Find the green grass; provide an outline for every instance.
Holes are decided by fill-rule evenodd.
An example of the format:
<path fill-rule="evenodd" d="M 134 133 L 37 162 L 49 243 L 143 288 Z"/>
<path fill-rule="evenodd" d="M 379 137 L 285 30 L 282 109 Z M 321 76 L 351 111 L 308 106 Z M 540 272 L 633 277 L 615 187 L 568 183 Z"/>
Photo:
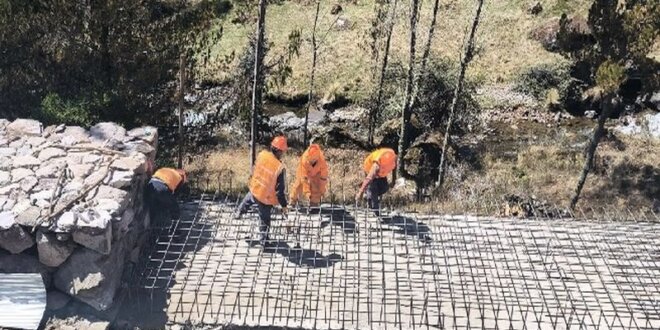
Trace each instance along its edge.
<path fill-rule="evenodd" d="M 545 51 L 540 44 L 527 38 L 530 31 L 562 13 L 586 15 L 590 2 L 585 0 L 553 0 L 541 1 L 544 11 L 540 16 L 532 16 L 526 12 L 530 2 L 521 0 L 499 1 L 490 0 L 485 3 L 477 40 L 480 51 L 468 71 L 468 76 L 486 84 L 510 83 L 522 71 L 531 67 L 563 61 L 561 56 Z M 325 36 L 318 60 L 316 94 L 322 96 L 331 88 L 343 87 L 348 97 L 358 101 L 365 99 L 373 88 L 372 73 L 373 63 L 365 46 L 369 41 L 366 34 L 374 13 L 374 0 L 367 0 L 354 3 L 342 2 L 343 11 L 340 15 L 353 23 L 352 29 L 344 30 L 328 29 L 337 17 L 329 13 L 334 2 L 321 2 L 319 29 L 320 38 Z M 314 3 L 288 1 L 268 6 L 266 22 L 268 40 L 273 43 L 269 57 L 281 54 L 287 42 L 288 34 L 294 29 L 302 29 L 304 42 L 299 57 L 292 61 L 293 74 L 288 84 L 270 92 L 292 95 L 307 93 L 311 60 L 311 48 L 310 41 L 314 18 Z M 458 61 L 466 33 L 476 9 L 476 1 L 453 1 L 441 1 L 435 40 L 432 45 L 432 54 Z M 256 29 L 253 24 L 233 24 L 227 21 L 222 23 L 224 32 L 222 39 L 216 46 L 215 52 L 224 56 L 234 53 L 238 56 L 247 43 L 248 36 Z M 392 43 L 392 61 L 407 62 L 409 31 L 409 1 L 399 1 L 397 17 Z M 433 1 L 423 1 L 420 22 L 418 26 L 418 47 L 420 53 L 426 40 L 433 7 Z M 207 68 L 207 74 L 217 80 L 226 80 L 229 76 L 228 68 L 211 65 Z"/>

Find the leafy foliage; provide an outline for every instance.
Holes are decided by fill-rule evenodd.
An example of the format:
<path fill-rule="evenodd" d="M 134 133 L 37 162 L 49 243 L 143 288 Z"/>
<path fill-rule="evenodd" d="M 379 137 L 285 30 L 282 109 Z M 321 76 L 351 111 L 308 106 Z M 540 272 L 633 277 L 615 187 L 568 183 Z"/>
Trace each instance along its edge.
<path fill-rule="evenodd" d="M 206 34 L 210 23 L 219 11 L 214 1 L 202 0 L 192 5 L 183 1 L 131 0 L 94 1 L 1 0 L 0 5 L 0 73 L 0 110 L 5 117 L 29 116 L 41 107 L 42 115 L 53 120 L 70 120 L 84 122 L 91 119 L 119 121 L 130 126 L 144 123 L 157 124 L 164 119 L 160 112 L 169 108 L 174 94 L 174 82 L 178 69 L 178 58 L 181 53 L 187 53 L 191 67 L 197 61 L 208 61 L 211 56 L 202 52 L 204 44 L 219 39 L 219 34 Z M 60 116 L 52 111 L 65 111 Z"/>
<path fill-rule="evenodd" d="M 543 100 L 547 95 L 549 89 L 555 88 L 561 91 L 565 88 L 570 79 L 570 73 L 567 67 L 561 66 L 540 65 L 540 66 L 530 68 L 518 76 L 515 82 L 514 91 L 533 96 L 538 100 Z"/>

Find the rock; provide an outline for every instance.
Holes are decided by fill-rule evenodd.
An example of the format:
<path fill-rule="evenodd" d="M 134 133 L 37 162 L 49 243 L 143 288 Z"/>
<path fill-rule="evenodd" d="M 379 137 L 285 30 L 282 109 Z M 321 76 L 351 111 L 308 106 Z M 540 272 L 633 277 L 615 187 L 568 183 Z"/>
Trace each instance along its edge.
<path fill-rule="evenodd" d="M 61 144 L 65 146 L 71 146 L 76 145 L 82 143 L 89 142 L 89 135 L 85 129 L 81 127 L 75 126 L 67 126 L 63 133 L 61 133 L 62 137 L 61 140 Z"/>
<path fill-rule="evenodd" d="M 111 219 L 111 215 L 106 211 L 101 210 L 99 211 L 89 209 L 85 212 L 79 214 L 77 224 L 72 236 L 74 241 L 90 249 L 102 254 L 106 254 L 110 253 L 112 236 Z"/>
<path fill-rule="evenodd" d="M 51 267 L 57 267 L 64 263 L 73 252 L 77 246 L 72 242 L 62 242 L 57 240 L 55 234 L 51 233 L 46 233 L 41 230 L 38 230 L 36 238 L 38 253 L 40 262 L 45 265 Z"/>
<path fill-rule="evenodd" d="M 532 15 L 536 15 L 540 14 L 543 10 L 543 7 L 541 3 L 540 2 L 536 2 L 536 3 L 532 5 L 528 8 L 527 12 Z"/>
<path fill-rule="evenodd" d="M 128 132 L 128 136 L 141 139 L 145 141 L 151 145 L 155 147 L 158 137 L 157 129 L 151 126 L 142 127 L 133 129 Z"/>
<path fill-rule="evenodd" d="M 0 156 L 0 170 L 11 170 L 12 168 L 12 161 L 10 157 L 4 157 Z"/>
<path fill-rule="evenodd" d="M 334 15 L 336 15 L 340 13 L 343 9 L 341 5 L 337 3 L 335 4 L 334 4 L 331 10 L 331 14 Z"/>
<path fill-rule="evenodd" d="M 43 190 L 37 193 L 34 193 L 30 195 L 30 199 L 31 201 L 38 200 L 50 200 L 51 196 L 52 198 L 53 190 Z"/>
<path fill-rule="evenodd" d="M 13 166 L 16 167 L 35 167 L 41 165 L 41 161 L 40 161 L 36 158 L 32 156 L 17 156 L 13 158 Z"/>
<path fill-rule="evenodd" d="M 540 42 L 545 49 L 549 51 L 559 51 L 559 46 L 557 43 L 557 36 L 560 29 L 560 19 L 555 18 L 530 32 L 530 37 L 534 40 Z M 572 35 L 572 39 L 577 43 L 588 40 L 592 32 L 586 19 L 579 16 L 575 16 L 570 18 L 568 25 L 568 32 Z"/>
<path fill-rule="evenodd" d="M 107 199 L 112 200 L 118 203 L 124 208 L 127 206 L 130 201 L 129 195 L 126 191 L 108 186 L 102 185 L 94 191 L 92 191 L 92 198 L 98 200 Z"/>
<path fill-rule="evenodd" d="M 112 187 L 120 189 L 130 186 L 133 180 L 133 174 L 128 171 L 114 171 L 109 177 L 107 184 Z"/>
<path fill-rule="evenodd" d="M 96 204 L 94 208 L 99 211 L 101 210 L 105 211 L 109 213 L 113 216 L 121 214 L 124 210 L 125 209 L 125 205 L 121 205 L 116 201 L 112 199 L 96 199 Z"/>
<path fill-rule="evenodd" d="M 6 119 L 2 118 L 0 118 L 0 131 L 4 131 L 6 128 L 10 123 L 10 121 Z"/>
<path fill-rule="evenodd" d="M 34 152 L 34 151 L 31 147 L 27 146 L 23 146 L 16 150 L 16 156 L 33 156 Z"/>
<path fill-rule="evenodd" d="M 17 213 L 16 222 L 21 225 L 32 228 L 32 227 L 36 226 L 39 219 L 41 215 L 41 208 L 34 206 L 29 206 L 26 210 L 20 213 Z"/>
<path fill-rule="evenodd" d="M 655 92 L 651 95 L 650 96 L 646 102 L 650 108 L 651 108 L 657 111 L 660 111 L 660 91 L 656 91 L 658 92 Z"/>
<path fill-rule="evenodd" d="M 25 138 L 24 140 L 23 137 L 20 137 L 15 140 L 11 141 L 8 146 L 15 149 L 22 148 L 25 142 Z"/>
<path fill-rule="evenodd" d="M 0 273 L 39 273 L 43 277 L 45 287 L 48 288 L 52 285 L 52 277 L 50 269 L 39 262 L 36 257 L 26 254 L 16 254 L 4 255 L 0 251 Z"/>
<path fill-rule="evenodd" d="M 2 212 L 0 215 L 0 247 L 14 254 L 20 253 L 34 245 L 34 240 L 30 234 L 15 222 L 15 218 L 13 212 Z"/>
<path fill-rule="evenodd" d="M 15 200 L 11 199 L 7 199 L 3 206 L 2 211 L 11 211 L 15 204 Z"/>
<path fill-rule="evenodd" d="M 25 192 L 26 193 L 30 193 L 34 187 L 38 184 L 38 179 L 34 176 L 28 176 L 21 180 L 20 183 L 21 190 Z"/>
<path fill-rule="evenodd" d="M 44 149 L 39 153 L 38 158 L 41 161 L 45 161 L 49 160 L 53 158 L 63 157 L 66 156 L 66 152 L 63 149 L 50 147 Z"/>
<path fill-rule="evenodd" d="M 26 168 L 17 168 L 11 171 L 12 182 L 17 183 L 21 181 L 23 179 L 27 177 L 32 177 L 36 174 L 31 170 Z"/>
<path fill-rule="evenodd" d="M 299 118 L 292 112 L 287 112 L 282 114 L 270 117 L 269 121 L 269 125 L 273 130 L 284 131 L 289 131 L 298 129 L 302 128 L 304 124 L 304 118 Z"/>
<path fill-rule="evenodd" d="M 62 170 L 66 164 L 66 161 L 63 159 L 53 159 L 48 161 L 35 171 L 36 176 L 39 178 L 56 178 L 60 175 Z"/>
<path fill-rule="evenodd" d="M 71 297 L 59 291 L 55 290 L 47 291 L 47 304 L 46 309 L 52 311 L 58 310 L 66 306 L 71 299 Z"/>
<path fill-rule="evenodd" d="M 17 119 L 7 126 L 6 129 L 8 133 L 17 135 L 18 136 L 37 136 L 41 135 L 42 131 L 42 124 L 36 120 L 28 119 Z"/>
<path fill-rule="evenodd" d="M 585 117 L 591 119 L 595 118 L 597 116 L 597 112 L 593 110 L 588 110 L 584 112 Z"/>
<path fill-rule="evenodd" d="M 614 129 L 619 132 L 626 135 L 639 135 L 657 139 L 660 139 L 660 112 L 655 114 L 646 114 L 640 117 L 636 118 L 632 118 L 626 123 L 619 125 L 617 125 Z"/>
<path fill-rule="evenodd" d="M 110 322 L 102 320 L 89 313 L 84 313 L 84 315 L 80 315 L 79 311 L 72 312 L 73 316 L 70 316 L 64 319 L 56 318 L 50 318 L 45 326 L 45 330 L 76 330 L 80 329 L 91 330 L 106 330 L 110 329 Z M 78 309 L 78 306 L 72 306 L 73 309 Z M 77 303 L 76 301 L 72 301 L 72 305 Z M 119 328 L 123 329 L 125 328 L 121 327 Z"/>
<path fill-rule="evenodd" d="M 83 155 L 82 162 L 84 164 L 88 164 L 93 163 L 93 164 L 97 163 L 102 160 L 102 157 L 100 155 L 92 154 L 88 154 L 84 156 Z"/>
<path fill-rule="evenodd" d="M 125 150 L 128 151 L 134 151 L 139 152 L 145 154 L 150 154 L 155 151 L 155 148 L 148 143 L 144 141 L 135 141 L 133 142 L 129 142 L 125 144 Z"/>
<path fill-rule="evenodd" d="M 142 173 L 140 170 L 144 168 L 145 161 L 138 160 L 136 157 L 123 157 L 114 161 L 111 166 L 112 169 L 128 171 L 135 173 Z"/>
<path fill-rule="evenodd" d="M 73 174 L 74 178 L 83 179 L 91 174 L 92 170 L 93 170 L 94 166 L 90 164 L 69 164 L 69 168 Z"/>
<path fill-rule="evenodd" d="M 51 191 L 55 189 L 57 185 L 57 181 L 59 181 L 55 178 L 39 178 L 37 186 L 32 190 L 35 192 L 39 192 L 47 190 Z"/>
<path fill-rule="evenodd" d="M 334 27 L 334 29 L 339 31 L 350 30 L 353 28 L 354 24 L 352 21 L 345 17 L 339 17 L 336 21 Z"/>
<path fill-rule="evenodd" d="M 5 171 L 0 171 L 0 186 L 3 186 L 7 184 L 11 183 L 11 176 L 9 172 Z"/>
<path fill-rule="evenodd" d="M 16 150 L 15 148 L 7 147 L 3 147 L 1 148 L 0 149 L 0 156 L 4 156 L 8 157 L 9 156 L 13 156 L 16 154 Z"/>
<path fill-rule="evenodd" d="M 0 186 L 0 195 L 9 195 L 13 190 L 21 188 L 20 187 L 18 184 L 14 183 L 6 185 L 3 186 Z"/>
<path fill-rule="evenodd" d="M 118 222 L 117 220 L 112 222 L 113 229 L 114 240 L 119 240 L 123 238 L 125 234 L 129 231 L 129 227 L 135 218 L 135 210 L 129 208 L 129 209 L 125 210 Z"/>
<path fill-rule="evenodd" d="M 46 143 L 47 140 L 44 138 L 40 136 L 32 136 L 34 137 L 29 137 L 26 141 L 26 142 L 32 149 L 36 149 L 45 143 Z"/>
<path fill-rule="evenodd" d="M 90 133 L 91 137 L 95 140 L 105 141 L 110 140 L 121 141 L 125 138 L 126 134 L 126 130 L 122 127 L 115 123 L 109 122 L 104 122 L 96 125 L 90 128 Z"/>
<path fill-rule="evenodd" d="M 126 251 L 125 244 L 116 244 L 106 255 L 87 249 L 77 249 L 61 267 L 57 271 L 54 276 L 54 283 L 56 288 L 68 294 L 100 311 L 108 309 L 112 303 L 116 292 L 120 285 Z"/>
<path fill-rule="evenodd" d="M 69 233 L 74 230 L 77 223 L 78 214 L 72 211 L 69 211 L 62 213 L 62 214 L 55 222 L 53 227 L 53 231 L 57 233 Z"/>
<path fill-rule="evenodd" d="M 351 107 L 349 108 L 339 109 L 332 112 L 329 116 L 330 121 L 336 123 L 353 122 L 355 123 L 364 121 L 367 117 L 368 113 L 367 109 L 360 107 Z"/>

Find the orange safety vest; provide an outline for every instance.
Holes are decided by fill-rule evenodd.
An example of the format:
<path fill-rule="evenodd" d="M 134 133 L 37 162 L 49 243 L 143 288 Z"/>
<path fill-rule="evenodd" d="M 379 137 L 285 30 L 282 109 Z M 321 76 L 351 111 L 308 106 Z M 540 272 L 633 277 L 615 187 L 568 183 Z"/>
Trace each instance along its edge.
<path fill-rule="evenodd" d="M 377 163 L 379 166 L 379 170 L 377 176 L 381 178 L 386 177 L 393 171 L 396 166 L 396 155 L 393 149 L 387 148 L 382 148 L 374 151 L 365 159 L 363 168 L 366 173 L 369 174 L 374 163 Z M 388 152 L 390 157 L 383 157 L 383 155 L 388 154 Z"/>
<path fill-rule="evenodd" d="M 266 205 L 278 205 L 278 200 L 276 194 L 276 187 L 277 179 L 284 169 L 283 165 L 275 156 L 271 151 L 261 151 L 257 157 L 249 184 L 250 191 L 255 199 Z"/>
<path fill-rule="evenodd" d="M 156 171 L 153 175 L 153 177 L 158 179 L 165 183 L 173 193 L 179 185 L 183 180 L 183 177 L 174 169 L 172 168 L 161 168 Z"/>
<path fill-rule="evenodd" d="M 315 166 L 311 166 L 308 155 L 308 149 L 303 154 L 297 168 L 296 175 L 296 179 L 291 190 L 291 199 L 296 200 L 302 189 L 302 191 L 306 197 L 313 201 L 319 202 L 322 195 L 325 194 L 328 180 L 328 165 L 322 152 Z"/>

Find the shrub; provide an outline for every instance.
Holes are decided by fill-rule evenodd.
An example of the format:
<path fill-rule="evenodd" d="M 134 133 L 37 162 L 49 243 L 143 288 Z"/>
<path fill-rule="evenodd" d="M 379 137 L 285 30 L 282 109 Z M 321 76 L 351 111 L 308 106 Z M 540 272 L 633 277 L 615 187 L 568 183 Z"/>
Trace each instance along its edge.
<path fill-rule="evenodd" d="M 90 126 L 95 120 L 95 112 L 103 105 L 105 100 L 91 100 L 87 99 L 71 100 L 64 100 L 56 93 L 51 92 L 44 97 L 41 103 L 41 107 L 38 116 L 43 121 L 48 124 L 58 124 L 63 123 L 69 125 L 76 125 L 86 127 Z"/>
<path fill-rule="evenodd" d="M 533 67 L 520 74 L 515 81 L 514 90 L 515 91 L 532 96 L 540 101 L 544 100 L 549 90 L 553 88 L 557 89 L 560 93 L 566 89 L 568 81 L 571 79 L 569 69 L 563 66 L 559 66 L 541 65 L 542 66 Z"/>

